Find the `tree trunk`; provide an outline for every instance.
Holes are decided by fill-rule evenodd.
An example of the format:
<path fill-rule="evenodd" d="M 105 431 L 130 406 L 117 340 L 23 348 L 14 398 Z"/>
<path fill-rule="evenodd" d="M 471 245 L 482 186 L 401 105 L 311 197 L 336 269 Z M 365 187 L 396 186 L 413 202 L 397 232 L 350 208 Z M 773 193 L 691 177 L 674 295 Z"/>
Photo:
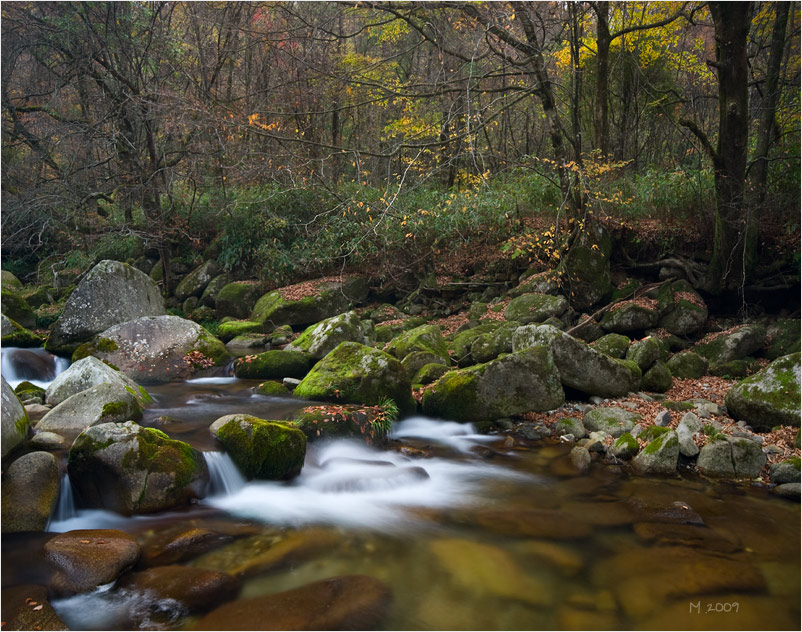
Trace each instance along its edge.
<path fill-rule="evenodd" d="M 609 59 L 610 47 L 612 40 L 609 28 L 609 2 L 597 2 L 597 60 L 596 95 L 594 113 L 594 147 L 600 150 L 603 157 L 608 151 L 609 123 L 608 101 L 609 81 Z"/>

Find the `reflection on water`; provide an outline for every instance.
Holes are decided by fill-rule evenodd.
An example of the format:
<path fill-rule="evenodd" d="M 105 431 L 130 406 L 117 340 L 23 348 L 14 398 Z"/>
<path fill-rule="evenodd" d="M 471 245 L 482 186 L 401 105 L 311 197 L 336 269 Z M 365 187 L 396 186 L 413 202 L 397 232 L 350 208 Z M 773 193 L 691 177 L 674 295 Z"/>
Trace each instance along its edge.
<path fill-rule="evenodd" d="M 29 348 L 3 347 L 0 351 L 0 371 L 2 375 L 12 388 L 16 388 L 20 383 L 27 380 L 40 387 L 45 388 L 55 377 L 69 366 L 69 360 L 64 358 L 53 355 L 41 348 Z"/>

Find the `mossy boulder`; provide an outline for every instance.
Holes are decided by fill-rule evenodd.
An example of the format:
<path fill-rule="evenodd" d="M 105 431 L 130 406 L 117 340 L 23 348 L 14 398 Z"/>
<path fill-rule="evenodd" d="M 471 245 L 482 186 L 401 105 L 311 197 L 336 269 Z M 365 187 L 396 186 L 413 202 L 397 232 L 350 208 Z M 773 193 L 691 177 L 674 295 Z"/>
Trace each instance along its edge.
<path fill-rule="evenodd" d="M 704 475 L 715 478 L 752 479 L 760 475 L 762 469 L 767 459 L 760 444 L 745 438 L 733 437 L 721 434 L 717 434 L 709 439 L 699 452 L 696 465 L 698 470 Z"/>
<path fill-rule="evenodd" d="M 593 223 L 587 226 L 585 231 L 578 233 L 564 256 L 558 269 L 560 276 L 560 286 L 567 297 L 571 306 L 578 311 L 586 310 L 599 302 L 610 294 L 612 287 L 610 279 L 610 256 L 612 249 L 612 241 L 607 230 L 599 224 Z"/>
<path fill-rule="evenodd" d="M 234 365 L 234 372 L 237 377 L 243 379 L 281 379 L 285 377 L 302 378 L 308 373 L 310 366 L 310 360 L 306 355 L 298 351 L 280 350 L 270 350 L 259 354 L 244 356 L 236 361 Z"/>
<path fill-rule="evenodd" d="M 68 471 L 73 487 L 86 506 L 108 509 L 126 515 L 155 512 L 186 504 L 205 495 L 209 484 L 209 472 L 202 454 L 188 444 L 171 438 L 160 430 L 143 427 L 132 421 L 121 423 L 104 423 L 87 429 L 76 438 L 69 452 Z"/>
<path fill-rule="evenodd" d="M 380 404 L 388 397 L 394 400 L 402 414 L 414 412 L 416 405 L 411 393 L 411 383 L 401 363 L 388 353 L 353 342 L 343 342 L 317 363 L 296 388 L 294 392 L 295 396 L 313 400 L 321 400 L 370 405 Z"/>
<path fill-rule="evenodd" d="M 415 351 L 405 356 L 400 362 L 414 385 L 414 378 L 417 374 L 419 370 L 425 366 L 432 364 L 439 364 L 448 370 L 452 367 L 443 358 L 428 351 Z"/>
<path fill-rule="evenodd" d="M 786 318 L 784 319 L 779 319 L 767 326 L 766 348 L 763 355 L 771 360 L 794 353 L 800 352 L 800 333 L 802 330 L 802 325 L 799 319 L 794 319 Z"/>
<path fill-rule="evenodd" d="M 26 454 L 15 460 L 4 473 L 2 479 L 2 533 L 32 531 L 44 531 L 50 516 L 58 501 L 60 477 L 55 457 L 51 453 L 38 451 Z"/>
<path fill-rule="evenodd" d="M 434 382 L 451 370 L 451 367 L 438 362 L 424 365 L 418 371 L 412 379 L 412 385 L 419 384 L 426 385 Z"/>
<path fill-rule="evenodd" d="M 754 354 L 766 344 L 766 328 L 759 324 L 752 324 L 738 327 L 726 332 L 722 332 L 709 342 L 697 344 L 692 350 L 696 353 L 709 360 L 711 370 L 717 366 L 734 360 L 741 359 Z"/>
<path fill-rule="evenodd" d="M 55 288 L 41 287 L 35 287 L 23 294 L 26 301 L 31 308 L 35 310 L 44 305 L 49 305 L 56 302 L 57 293 Z"/>
<path fill-rule="evenodd" d="M 165 314 L 164 302 L 157 286 L 147 275 L 129 265 L 115 261 L 103 260 L 93 267 L 69 297 L 59 318 L 53 325 L 45 348 L 54 352 L 71 352 L 81 343 L 89 340 L 97 334 L 115 325 L 144 317 L 160 316 Z"/>
<path fill-rule="evenodd" d="M 2 400 L 0 408 L 0 413 L 2 432 L 0 439 L 0 448 L 2 452 L 2 459 L 9 454 L 27 438 L 30 430 L 30 422 L 26 411 L 19 399 L 4 377 L 0 376 L 0 396 Z"/>
<path fill-rule="evenodd" d="M 23 285 L 19 279 L 11 272 L 7 270 L 0 270 L 0 286 L 3 289 L 9 289 L 15 291 L 20 291 L 23 289 Z"/>
<path fill-rule="evenodd" d="M 31 347 L 40 347 L 44 341 L 41 337 L 21 325 L 3 314 L 0 317 L 2 321 L 2 337 L 0 340 L 0 345 L 4 347 L 20 347 L 24 348 Z"/>
<path fill-rule="evenodd" d="M 450 363 L 447 343 L 443 337 L 440 329 L 437 325 L 425 324 L 400 334 L 386 348 L 387 352 L 400 360 L 413 352 L 424 351 L 441 358 L 445 363 Z"/>
<path fill-rule="evenodd" d="M 285 350 L 299 351 L 304 353 L 313 359 L 318 360 L 322 358 L 342 342 L 349 341 L 369 344 L 373 341 L 366 337 L 362 324 L 358 315 L 355 311 L 349 311 L 324 320 L 307 328 L 300 336 L 287 346 Z"/>
<path fill-rule="evenodd" d="M 527 325 L 517 329 L 513 337 L 513 351 L 524 349 L 530 346 L 546 344 L 551 348 L 563 385 L 573 388 L 589 395 L 597 395 L 603 397 L 617 397 L 639 389 L 641 376 L 639 368 L 632 362 L 614 359 L 597 351 L 588 345 L 549 325 Z"/>
<path fill-rule="evenodd" d="M 218 290 L 215 300 L 215 312 L 218 320 L 228 316 L 239 319 L 248 319 L 254 306 L 258 299 L 260 294 L 258 286 L 252 282 L 240 281 L 242 282 L 232 282 L 225 285 Z"/>
<path fill-rule="evenodd" d="M 387 436 L 391 430 L 393 418 L 384 409 L 378 406 L 362 406 L 349 404 L 339 405 L 311 406 L 302 409 L 296 413 L 293 419 L 293 424 L 304 433 L 308 440 L 332 437 L 353 437 L 361 439 L 370 444 L 381 443 Z"/>
<path fill-rule="evenodd" d="M 474 339 L 470 347 L 470 356 L 474 363 L 484 363 L 492 360 L 504 353 L 508 353 L 512 352 L 512 338 L 515 331 L 522 324 L 515 321 L 504 323 L 491 332 L 481 335 Z"/>
<path fill-rule="evenodd" d="M 685 336 L 698 332 L 703 328 L 708 316 L 708 309 L 701 297 L 693 290 L 680 291 L 680 287 L 676 286 L 672 295 L 673 303 L 670 309 L 660 318 L 658 326 L 677 336 Z"/>
<path fill-rule="evenodd" d="M 626 359 L 633 361 L 637 364 L 641 371 L 646 372 L 661 356 L 660 346 L 657 340 L 650 336 L 633 343 L 628 349 L 626 355 Z"/>
<path fill-rule="evenodd" d="M 306 436 L 297 428 L 291 426 L 284 422 L 264 420 L 250 415 L 238 414 L 224 417 L 213 423 L 210 429 L 243 474 L 249 479 L 280 480 L 288 480 L 298 475 L 302 469 L 306 452 Z"/>
<path fill-rule="evenodd" d="M 216 276 L 208 282 L 200 297 L 199 304 L 214 309 L 216 308 L 216 301 L 220 291 L 227 285 L 234 282 L 234 278 L 228 273 L 223 273 Z"/>
<path fill-rule="evenodd" d="M 557 422 L 554 429 L 556 435 L 561 436 L 569 434 L 573 435 L 576 440 L 587 437 L 588 431 L 579 419 L 571 417 L 565 417 Z"/>
<path fill-rule="evenodd" d="M 0 292 L 0 305 L 3 314 L 20 325 L 25 328 L 31 328 L 36 326 L 36 317 L 33 310 L 22 296 L 22 295 L 13 290 L 3 289 Z"/>
<path fill-rule="evenodd" d="M 425 319 L 417 316 L 412 317 L 406 317 L 399 322 L 384 323 L 375 326 L 374 332 L 376 342 L 384 344 L 389 342 L 401 333 L 415 328 L 426 323 Z"/>
<path fill-rule="evenodd" d="M 512 300 L 504 311 L 504 318 L 509 321 L 516 321 L 522 324 L 528 324 L 534 322 L 540 323 L 552 316 L 561 316 L 568 307 L 568 302 L 564 296 L 533 293 L 522 295 Z"/>
<path fill-rule="evenodd" d="M 142 406 L 149 404 L 152 400 L 148 393 L 133 380 L 94 357 L 89 356 L 74 363 L 67 369 L 60 374 L 48 385 L 45 396 L 46 403 L 51 406 L 56 406 L 75 394 L 104 383 L 117 384 L 124 389 L 129 390 Z"/>
<path fill-rule="evenodd" d="M 28 381 L 22 381 L 15 387 L 14 391 L 17 396 L 24 405 L 33 404 L 44 404 L 46 391 L 42 388 Z"/>
<path fill-rule="evenodd" d="M 558 271 L 550 270 L 523 277 L 519 285 L 509 291 L 508 295 L 514 298 L 527 294 L 533 293 L 538 294 L 557 295 L 560 291 L 560 275 Z"/>
<path fill-rule="evenodd" d="M 142 411 L 139 401 L 139 393 L 119 383 L 102 383 L 72 395 L 50 410 L 36 425 L 37 432 L 48 431 L 72 438 L 86 428 L 100 424 L 114 423 L 141 419 Z"/>
<path fill-rule="evenodd" d="M 800 426 L 800 353 L 794 353 L 775 360 L 764 369 L 756 374 L 741 381 L 730 389 L 725 398 L 725 404 L 731 415 L 737 419 L 745 421 L 756 430 L 767 431 L 777 425 Z"/>
<path fill-rule="evenodd" d="M 565 397 L 552 354 L 546 346 L 531 346 L 519 352 L 502 356 L 490 362 L 446 373 L 424 394 L 422 403 L 424 414 L 456 421 L 486 421 L 520 414 L 524 412 L 553 410 L 564 402 Z"/>
<path fill-rule="evenodd" d="M 666 364 L 673 377 L 681 379 L 697 379 L 707 374 L 709 363 L 707 359 L 692 351 L 684 351 L 671 356 Z"/>
<path fill-rule="evenodd" d="M 609 333 L 595 340 L 591 345 L 592 348 L 599 352 L 614 358 L 624 358 L 630 345 L 630 339 L 625 335 L 614 333 Z"/>
<path fill-rule="evenodd" d="M 664 393 L 671 389 L 673 382 L 672 375 L 666 364 L 658 360 L 646 371 L 643 374 L 641 382 L 641 388 L 647 391 L 657 393 Z"/>
<path fill-rule="evenodd" d="M 671 475 L 676 473 L 679 456 L 679 440 L 674 430 L 662 429 L 666 430 L 648 443 L 632 460 L 632 465 L 637 473 L 652 475 Z"/>
<path fill-rule="evenodd" d="M 221 341 L 195 322 L 175 316 L 166 315 L 155 317 L 143 317 L 113 326 L 99 334 L 86 347 L 77 349 L 72 360 L 92 355 L 113 366 L 140 384 L 150 384 L 189 379 L 203 369 L 226 364 L 231 356 Z"/>
<path fill-rule="evenodd" d="M 296 327 L 305 327 L 346 311 L 366 298 L 368 290 L 365 280 L 360 277 L 351 277 L 341 280 L 333 280 L 321 279 L 304 283 L 304 289 L 297 292 L 290 288 L 284 288 L 267 293 L 257 300 L 249 319 L 277 327 L 286 324 Z M 288 298 L 303 295 L 300 299 Z"/>
<path fill-rule="evenodd" d="M 585 413 L 583 425 L 589 431 L 599 431 L 604 432 L 614 437 L 619 437 L 626 432 L 630 432 L 640 420 L 640 415 L 617 407 L 597 407 Z"/>
<path fill-rule="evenodd" d="M 230 320 L 219 324 L 217 332 L 218 336 L 222 342 L 228 342 L 236 337 L 247 334 L 256 333 L 264 333 L 264 325 L 258 322 L 246 320 Z"/>
<path fill-rule="evenodd" d="M 471 346 L 478 337 L 483 335 L 492 333 L 502 325 L 497 322 L 488 322 L 459 332 L 451 336 L 448 346 L 449 353 L 460 367 L 468 366 L 475 363 L 470 355 Z"/>
<path fill-rule="evenodd" d="M 200 298 L 204 290 L 211 280 L 220 275 L 221 270 L 219 266 L 215 261 L 207 260 L 202 264 L 187 275 L 177 286 L 174 293 L 178 300 L 183 301 L 191 297 L 195 297 Z"/>
<path fill-rule="evenodd" d="M 639 444 L 633 435 L 627 432 L 619 436 L 609 449 L 610 456 L 623 460 L 631 460 L 638 452 L 639 448 Z"/>
<path fill-rule="evenodd" d="M 280 382 L 273 380 L 267 380 L 257 386 L 254 390 L 255 393 L 262 395 L 276 397 L 281 397 L 290 396 L 291 392 Z"/>
<path fill-rule="evenodd" d="M 600 323 L 603 330 L 623 334 L 643 331 L 658 325 L 659 315 L 656 309 L 657 305 L 652 306 L 640 301 L 625 301 L 616 305 L 604 314 Z"/>

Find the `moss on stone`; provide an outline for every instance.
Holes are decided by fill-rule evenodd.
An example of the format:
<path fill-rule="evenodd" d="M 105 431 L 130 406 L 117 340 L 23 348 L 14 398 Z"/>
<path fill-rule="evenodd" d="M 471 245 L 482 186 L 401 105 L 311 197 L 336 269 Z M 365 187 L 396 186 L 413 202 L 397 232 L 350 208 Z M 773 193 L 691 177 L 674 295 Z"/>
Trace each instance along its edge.
<path fill-rule="evenodd" d="M 217 332 L 220 340 L 227 342 L 240 335 L 251 333 L 264 333 L 264 324 L 259 322 L 248 320 L 230 320 L 219 324 Z"/>
<path fill-rule="evenodd" d="M 14 393 L 18 395 L 22 399 L 29 397 L 44 397 L 46 391 L 45 389 L 35 385 L 28 381 L 23 381 L 14 388 Z"/>
<path fill-rule="evenodd" d="M 73 363 L 88 356 L 93 356 L 99 353 L 109 353 L 119 350 L 119 345 L 115 340 L 99 336 L 92 340 L 78 346 L 73 353 L 71 359 Z"/>
<path fill-rule="evenodd" d="M 664 400 L 662 403 L 663 407 L 669 410 L 678 412 L 689 411 L 694 410 L 695 406 L 692 402 L 686 401 Z"/>
<path fill-rule="evenodd" d="M 414 352 L 424 351 L 440 357 L 447 361 L 449 357 L 447 345 L 439 327 L 435 325 L 424 324 L 401 334 L 391 342 L 386 351 L 400 360 Z"/>
<path fill-rule="evenodd" d="M 669 432 L 671 428 L 652 425 L 652 426 L 645 427 L 637 437 L 646 441 L 650 441 L 663 435 Z"/>
<path fill-rule="evenodd" d="M 292 393 L 280 382 L 272 380 L 268 380 L 258 385 L 255 389 L 255 393 L 268 396 L 288 396 Z"/>
<path fill-rule="evenodd" d="M 643 452 L 648 455 L 654 454 L 663 449 L 669 449 L 679 445 L 678 439 L 675 433 L 670 433 L 668 428 L 662 428 L 665 432 L 662 433 L 646 445 Z"/>
<path fill-rule="evenodd" d="M 479 378 L 476 367 L 466 369 L 450 371 L 440 378 L 432 389 L 425 391 L 423 398 L 423 404 L 424 410 L 437 410 L 440 416 L 446 419 L 464 421 L 478 420 L 477 411 L 477 394 L 478 390 L 476 384 Z"/>
<path fill-rule="evenodd" d="M 236 377 L 244 379 L 281 379 L 285 377 L 303 378 L 309 370 L 310 362 L 306 355 L 298 351 L 276 350 L 271 350 L 255 355 L 249 355 L 239 359 L 235 364 L 234 369 Z"/>
<path fill-rule="evenodd" d="M 630 339 L 625 335 L 614 333 L 609 333 L 595 340 L 590 346 L 599 352 L 614 358 L 624 358 L 629 347 L 630 343 Z"/>
<path fill-rule="evenodd" d="M 429 384 L 435 381 L 451 370 L 450 367 L 440 363 L 429 363 L 420 368 L 412 380 L 413 384 L 420 384 L 424 385 Z"/>
<path fill-rule="evenodd" d="M 303 432 L 286 424 L 261 419 L 248 415 L 237 415 L 217 430 L 217 438 L 246 477 L 269 480 L 285 480 L 298 475 L 302 468 L 306 450 L 306 437 Z"/>

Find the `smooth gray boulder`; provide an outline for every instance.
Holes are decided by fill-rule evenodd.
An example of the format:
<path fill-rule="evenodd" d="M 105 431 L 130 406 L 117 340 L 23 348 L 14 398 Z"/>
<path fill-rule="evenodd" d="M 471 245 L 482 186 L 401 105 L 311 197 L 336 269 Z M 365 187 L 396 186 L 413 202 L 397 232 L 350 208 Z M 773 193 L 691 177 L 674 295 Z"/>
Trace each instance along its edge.
<path fill-rule="evenodd" d="M 211 280 L 218 276 L 221 271 L 220 267 L 215 261 L 207 260 L 201 265 L 186 276 L 178 285 L 175 290 L 174 294 L 180 301 L 184 301 L 190 297 L 201 297 L 204 290 Z"/>
<path fill-rule="evenodd" d="M 766 462 L 766 456 L 761 447 L 758 443 L 745 438 L 732 437 L 720 434 L 712 438 L 701 448 L 697 460 L 697 468 L 704 475 L 717 478 L 752 479 L 758 476 Z"/>
<path fill-rule="evenodd" d="M 25 454 L 14 461 L 2 476 L 2 532 L 44 531 L 50 516 L 58 500 L 59 488 L 59 474 L 55 457 L 47 452 L 38 451 Z"/>
<path fill-rule="evenodd" d="M 641 377 L 641 372 L 635 363 L 624 360 L 617 360 L 595 350 L 587 344 L 578 340 L 550 325 L 526 325 L 517 329 L 513 335 L 512 348 L 514 352 L 536 345 L 549 345 L 563 385 L 573 388 L 589 395 L 595 395 L 603 397 L 617 397 L 639 389 Z"/>
<path fill-rule="evenodd" d="M 124 263 L 108 260 L 104 260 L 95 265 L 81 281 L 68 299 L 61 315 L 52 327 L 46 348 L 51 351 L 71 351 L 79 344 L 114 325 L 146 316 L 157 316 L 165 314 L 164 302 L 157 285 L 144 273 Z"/>
<path fill-rule="evenodd" d="M 651 328 L 657 325 L 659 318 L 656 303 L 654 309 L 633 301 L 625 301 L 616 305 L 604 314 L 600 323 L 603 330 L 616 333 L 625 334 L 631 332 L 636 332 Z"/>
<path fill-rule="evenodd" d="M 771 482 L 778 485 L 790 483 L 800 483 L 801 476 L 800 469 L 800 460 L 798 459 L 791 459 L 779 463 L 775 463 L 771 465 L 769 474 Z"/>
<path fill-rule="evenodd" d="M 540 323 L 552 316 L 561 316 L 569 306 L 566 297 L 556 295 L 529 293 L 513 299 L 504 311 L 504 316 L 506 320 L 527 324 L 535 322 Z"/>
<path fill-rule="evenodd" d="M 2 402 L 0 409 L 0 415 L 2 432 L 0 440 L 3 459 L 27 438 L 30 428 L 30 422 L 26 411 L 19 399 L 4 377 L 0 376 L 0 395 Z"/>
<path fill-rule="evenodd" d="M 74 363 L 59 375 L 48 385 L 45 395 L 45 401 L 51 407 L 60 404 L 71 396 L 95 386 L 106 383 L 117 384 L 124 388 L 130 389 L 135 396 L 142 405 L 150 402 L 150 396 L 129 377 L 109 366 L 93 356 L 89 356 Z"/>
<path fill-rule="evenodd" d="M 326 319 L 309 327 L 296 339 L 285 347 L 284 350 L 304 352 L 310 357 L 316 360 L 321 359 L 341 343 L 348 341 L 369 345 L 372 341 L 366 337 L 362 324 L 358 315 L 354 310 Z"/>
<path fill-rule="evenodd" d="M 597 407 L 592 410 L 587 412 L 584 417 L 584 427 L 589 431 L 601 431 L 611 435 L 616 438 L 632 430 L 634 426 L 641 418 L 639 414 L 616 407 Z"/>
<path fill-rule="evenodd" d="M 725 405 L 734 418 L 745 421 L 757 431 L 767 431 L 778 424 L 800 427 L 800 352 L 776 359 L 764 369 L 738 383 L 729 390 L 725 398 Z"/>
<path fill-rule="evenodd" d="M 72 395 L 47 413 L 36 425 L 36 431 L 49 431 L 69 437 L 74 437 L 86 428 L 103 423 L 128 421 L 141 418 L 142 412 L 136 395 L 118 383 L 103 383 Z"/>
<path fill-rule="evenodd" d="M 728 331 L 719 333 L 711 341 L 698 344 L 691 350 L 709 360 L 711 372 L 716 367 L 751 355 L 760 349 L 765 345 L 767 333 L 765 326 L 758 324 L 750 324 L 738 327 Z"/>
<path fill-rule="evenodd" d="M 87 429 L 76 438 L 69 452 L 68 473 L 76 491 L 88 506 L 109 509 L 126 515 L 155 512 L 181 505 L 205 496 L 209 483 L 209 471 L 202 453 L 182 441 L 174 440 L 160 430 L 143 427 L 132 421 L 121 423 L 103 423 Z"/>
<path fill-rule="evenodd" d="M 120 371 L 140 384 L 153 384 L 188 379 L 204 368 L 226 364 L 230 356 L 224 344 L 197 323 L 175 316 L 166 315 L 155 317 L 145 317 L 119 324 L 109 328 L 76 350 L 73 359 L 92 355 L 119 368 Z"/>

